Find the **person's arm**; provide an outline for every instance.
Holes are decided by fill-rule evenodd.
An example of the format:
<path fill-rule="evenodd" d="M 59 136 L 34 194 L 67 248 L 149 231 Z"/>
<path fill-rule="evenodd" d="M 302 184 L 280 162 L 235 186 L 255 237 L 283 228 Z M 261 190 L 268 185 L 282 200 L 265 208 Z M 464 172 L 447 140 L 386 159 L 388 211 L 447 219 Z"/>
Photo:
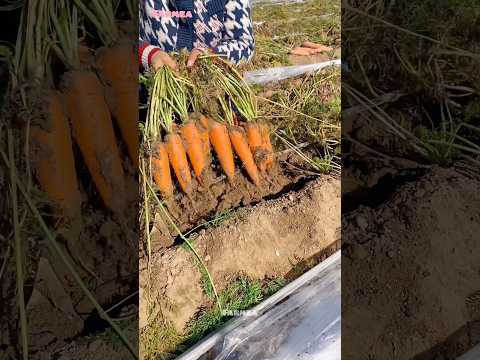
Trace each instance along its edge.
<path fill-rule="evenodd" d="M 212 50 L 216 53 L 224 55 L 233 63 L 238 64 L 243 61 L 249 61 L 253 56 L 255 45 L 253 34 L 253 27 L 251 17 L 251 9 L 249 0 L 228 0 L 226 3 L 226 9 L 224 21 L 224 27 L 221 42 Z"/>
<path fill-rule="evenodd" d="M 171 39 L 168 39 L 168 32 L 174 25 L 170 19 L 160 18 L 146 8 L 149 7 L 153 10 L 153 4 L 150 4 L 150 0 L 146 0 L 144 1 L 140 1 L 139 12 L 139 45 L 138 49 L 139 63 L 139 67 L 146 71 L 152 67 L 157 70 L 161 65 L 166 65 L 174 69 L 177 67 L 175 61 L 166 53 L 164 48 L 161 46 L 152 45 L 147 39 L 153 35 L 162 38 L 166 41 L 166 45 L 170 45 Z M 159 10 L 167 10 L 167 6 L 166 1 L 162 1 L 162 5 Z M 162 45 L 161 41 L 157 42 Z"/>

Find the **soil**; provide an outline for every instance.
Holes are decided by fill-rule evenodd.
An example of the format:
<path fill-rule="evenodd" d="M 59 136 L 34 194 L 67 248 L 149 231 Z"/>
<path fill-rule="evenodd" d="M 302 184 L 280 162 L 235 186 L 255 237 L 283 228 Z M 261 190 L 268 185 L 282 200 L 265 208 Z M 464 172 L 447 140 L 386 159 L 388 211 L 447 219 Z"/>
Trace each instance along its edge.
<path fill-rule="evenodd" d="M 27 303 L 27 315 L 31 357 L 35 359 L 42 359 L 49 354 L 56 353 L 68 345 L 75 344 L 76 339 L 88 334 L 92 336 L 99 330 L 106 327 L 105 321 L 99 319 L 95 308 L 80 289 L 58 256 L 44 249 L 41 254 L 32 293 Z M 92 212 L 90 217 L 84 219 L 88 222 L 78 238 L 77 250 L 65 248 L 66 253 L 70 255 L 69 260 L 75 264 L 76 269 L 97 301 L 106 309 L 130 294 L 137 286 L 137 262 L 135 256 L 124 256 L 129 253 L 134 254 L 138 251 L 134 246 L 134 238 L 128 238 L 119 225 L 104 214 Z M 90 358 L 101 359 L 93 352 Z M 92 317 L 98 320 L 89 321 Z M 80 243 L 82 251 L 78 251 Z M 95 342 L 92 337 L 89 342 Z"/>
<path fill-rule="evenodd" d="M 342 220 L 342 336 L 349 339 L 349 346 L 342 349 L 342 356 L 346 359 L 454 359 L 480 341 L 480 214 L 480 179 L 463 175 L 454 170 L 433 167 L 413 179 L 404 181 L 378 204 L 362 205 L 345 215 Z"/>
<path fill-rule="evenodd" d="M 95 334 L 107 327 L 104 320 L 98 318 L 97 311 L 79 287 L 58 254 L 52 252 L 47 245 L 47 240 L 41 236 L 41 229 L 28 236 L 25 228 L 22 237 L 27 255 L 25 289 L 30 359 L 50 359 L 52 354 L 61 354 L 64 348 L 87 336 L 88 341 L 85 346 L 96 341 Z M 138 288 L 138 264 L 136 256 L 124 256 L 138 253 L 138 237 L 133 230 L 128 231 L 124 228 L 136 229 L 132 218 L 129 224 L 119 224 L 105 211 L 84 207 L 83 212 L 83 222 L 80 232 L 69 229 L 57 229 L 57 241 L 67 258 L 72 263 L 84 282 L 95 298 L 105 310 Z M 7 232 L 1 232 L 9 238 L 0 237 L 0 267 L 6 260 L 1 282 L 0 311 L 0 355 L 9 354 L 14 358 L 19 358 L 16 347 L 20 342 L 18 324 L 18 308 L 16 303 L 15 262 L 12 245 L 9 226 L 7 221 Z M 100 352 L 93 352 L 86 358 L 101 359 Z M 116 316 L 116 310 L 109 315 Z M 112 346 L 107 342 L 104 347 Z"/>
<path fill-rule="evenodd" d="M 217 227 L 199 231 L 191 236 L 195 247 L 207 266 L 219 291 L 226 287 L 234 277 L 240 274 L 259 280 L 288 275 L 292 268 L 340 241 L 340 179 L 330 176 L 323 176 L 306 184 L 301 190 L 288 192 L 273 200 L 264 200 L 257 204 L 238 211 L 235 217 L 228 220 Z M 151 310 L 150 319 L 156 318 L 161 313 L 162 317 L 171 322 L 179 333 L 183 332 L 186 324 L 208 300 L 201 285 L 201 275 L 191 253 L 178 245 L 155 253 L 151 259 L 149 271 L 145 260 L 140 260 L 140 329 L 147 325 L 147 313 Z M 151 288 L 148 283 L 148 270 L 150 274 Z M 149 308 L 149 299 L 152 300 Z"/>
<path fill-rule="evenodd" d="M 233 183 L 229 183 L 223 175 L 218 175 L 215 179 L 211 180 L 209 186 L 201 187 L 196 184 L 196 190 L 190 198 L 178 192 L 175 199 L 166 203 L 169 212 L 181 232 L 185 232 L 227 209 L 233 209 L 258 203 L 263 199 L 278 196 L 293 189 L 302 187 L 307 178 L 307 173 L 301 170 L 298 156 L 288 152 L 278 155 L 276 164 L 269 173 L 264 176 L 260 187 L 255 186 L 244 173 L 239 171 L 237 166 L 237 172 Z M 151 233 L 152 249 L 154 253 L 160 249 L 174 245 L 178 234 L 165 219 L 162 212 L 158 211 L 155 217 Z M 144 251 L 141 256 L 145 255 Z"/>

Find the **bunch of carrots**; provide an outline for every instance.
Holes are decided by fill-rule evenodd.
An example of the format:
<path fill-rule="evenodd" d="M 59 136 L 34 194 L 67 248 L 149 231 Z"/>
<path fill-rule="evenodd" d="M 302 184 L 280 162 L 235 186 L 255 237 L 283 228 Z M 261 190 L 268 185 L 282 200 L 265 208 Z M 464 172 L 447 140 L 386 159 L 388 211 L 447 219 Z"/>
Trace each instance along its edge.
<path fill-rule="evenodd" d="M 190 165 L 199 184 L 204 185 L 210 174 L 212 162 L 212 148 L 220 165 L 228 180 L 233 183 L 235 176 L 235 156 L 236 154 L 252 182 L 257 186 L 261 186 L 261 174 L 265 174 L 273 167 L 274 159 L 269 130 L 266 124 L 257 122 L 257 112 L 255 98 L 252 91 L 236 70 L 223 60 L 215 56 L 205 55 L 199 59 L 200 66 L 205 66 L 213 80 L 211 85 L 218 88 L 216 100 L 221 110 L 219 113 L 208 113 L 208 109 L 200 105 L 205 95 L 185 73 L 177 73 L 166 67 L 162 68 L 153 75 L 153 83 L 150 93 L 147 118 L 145 125 L 145 135 L 151 151 L 150 161 L 152 177 L 164 198 L 170 198 L 174 192 L 172 172 L 174 174 L 183 192 L 190 196 L 193 190 L 193 185 Z"/>
<path fill-rule="evenodd" d="M 43 97 L 43 114 L 32 124 L 31 139 L 35 171 L 40 186 L 60 211 L 60 216 L 67 219 L 78 219 L 81 212 L 82 201 L 73 152 L 73 140 L 77 144 L 97 190 L 104 203 L 120 220 L 124 218 L 127 206 L 124 196 L 118 196 L 125 192 L 125 177 L 124 164 L 114 131 L 113 118 L 117 121 L 131 161 L 135 168 L 138 163 L 138 113 L 137 64 L 134 49 L 134 40 L 125 41 L 119 32 L 114 12 L 118 5 L 118 0 L 31 0 L 25 5 L 23 14 L 26 26 L 21 28 L 17 48 L 19 56 L 19 64 L 28 63 L 28 58 L 23 59 L 22 54 L 27 55 L 33 51 L 24 49 L 35 44 L 45 44 L 42 56 L 35 59 L 37 63 L 57 63 L 59 59 L 66 69 L 56 86 L 51 77 L 43 76 L 39 81 L 45 84 L 48 90 Z M 81 35 L 85 26 L 93 27 L 102 43 L 101 47 L 94 50 L 88 47 Z M 121 0 L 127 2 L 127 9 L 135 9 L 132 0 Z M 52 66 L 44 73 L 50 73 L 54 71 Z M 137 14 L 131 13 L 132 18 Z"/>

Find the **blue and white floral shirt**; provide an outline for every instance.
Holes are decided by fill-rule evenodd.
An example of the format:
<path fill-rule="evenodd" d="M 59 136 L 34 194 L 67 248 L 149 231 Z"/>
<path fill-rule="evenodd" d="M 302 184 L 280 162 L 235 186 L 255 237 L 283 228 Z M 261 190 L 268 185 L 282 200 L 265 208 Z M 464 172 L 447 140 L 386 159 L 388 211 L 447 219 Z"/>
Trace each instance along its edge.
<path fill-rule="evenodd" d="M 252 57 L 255 45 L 254 41 L 251 14 L 250 0 L 140 0 L 139 59 L 144 69 L 148 69 L 151 63 L 151 59 L 154 53 L 160 50 L 168 52 L 184 49 L 191 50 L 196 48 L 205 50 L 209 49 L 216 53 L 224 55 L 232 62 L 237 64 L 243 61 L 249 61 Z"/>

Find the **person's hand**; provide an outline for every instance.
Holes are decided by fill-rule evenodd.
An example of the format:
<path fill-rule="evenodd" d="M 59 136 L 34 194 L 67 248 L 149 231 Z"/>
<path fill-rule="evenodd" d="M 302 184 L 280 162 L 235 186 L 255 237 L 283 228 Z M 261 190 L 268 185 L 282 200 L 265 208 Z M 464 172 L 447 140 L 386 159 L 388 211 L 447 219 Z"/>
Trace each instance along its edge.
<path fill-rule="evenodd" d="M 207 49 L 196 48 L 192 50 L 187 60 L 187 67 L 189 68 L 193 67 L 198 57 L 202 54 L 212 52 L 211 50 Z"/>
<path fill-rule="evenodd" d="M 152 57 L 151 61 L 151 65 L 155 71 L 159 69 L 163 66 L 167 66 L 171 68 L 173 70 L 177 70 L 178 66 L 175 60 L 167 53 L 161 50 L 155 53 Z"/>

